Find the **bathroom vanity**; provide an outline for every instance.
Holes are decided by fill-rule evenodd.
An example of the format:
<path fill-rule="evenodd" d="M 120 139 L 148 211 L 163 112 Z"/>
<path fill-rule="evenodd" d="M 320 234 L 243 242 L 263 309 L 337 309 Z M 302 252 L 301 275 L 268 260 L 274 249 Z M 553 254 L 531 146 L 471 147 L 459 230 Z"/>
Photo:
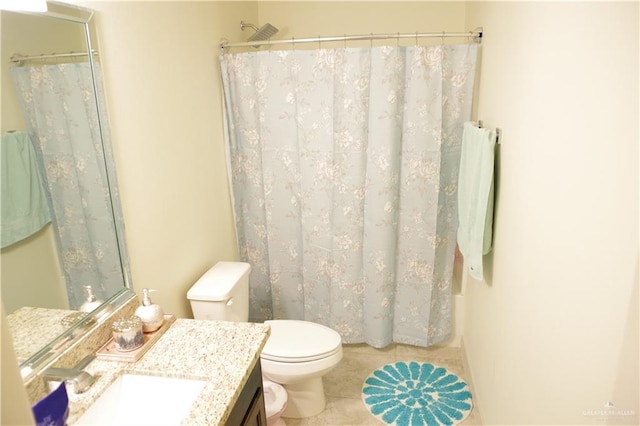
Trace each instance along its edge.
<path fill-rule="evenodd" d="M 206 384 L 195 400 L 182 424 L 197 425 L 266 425 L 259 355 L 269 336 L 269 327 L 263 324 L 251 323 L 238 323 L 202 320 L 178 319 L 170 327 L 139 361 L 132 363 L 100 359 L 93 360 L 84 370 L 96 377 L 96 381 L 87 392 L 80 394 L 70 394 L 70 412 L 68 424 L 73 425 L 107 388 L 122 374 L 129 374 L 204 380 Z M 153 405 L 139 408 L 147 412 L 153 409 Z"/>

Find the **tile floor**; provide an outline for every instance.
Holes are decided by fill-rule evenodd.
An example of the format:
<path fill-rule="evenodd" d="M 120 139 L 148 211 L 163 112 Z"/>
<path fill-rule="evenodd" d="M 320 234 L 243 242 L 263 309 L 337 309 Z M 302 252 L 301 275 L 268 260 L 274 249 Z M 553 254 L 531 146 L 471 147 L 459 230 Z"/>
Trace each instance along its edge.
<path fill-rule="evenodd" d="M 287 426 L 307 425 L 320 426 L 379 425 L 383 424 L 369 413 L 361 399 L 361 393 L 363 382 L 372 371 L 385 364 L 396 361 L 408 361 L 429 362 L 448 369 L 467 381 L 461 349 L 453 347 L 436 347 L 424 348 L 399 344 L 391 345 L 383 349 L 376 349 L 363 344 L 343 345 L 344 353 L 343 358 L 337 367 L 324 377 L 324 384 L 327 403 L 326 409 L 320 414 L 311 418 L 301 419 L 285 418 Z M 468 426 L 481 424 L 475 407 L 470 414 L 461 425 Z"/>

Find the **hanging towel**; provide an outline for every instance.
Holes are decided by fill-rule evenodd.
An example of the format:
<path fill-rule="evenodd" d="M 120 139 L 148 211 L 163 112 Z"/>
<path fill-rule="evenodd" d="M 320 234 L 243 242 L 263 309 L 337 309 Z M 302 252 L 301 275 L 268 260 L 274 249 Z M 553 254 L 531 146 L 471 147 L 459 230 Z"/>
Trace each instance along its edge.
<path fill-rule="evenodd" d="M 50 212 L 38 171 L 35 152 L 28 134 L 21 132 L 15 132 L 2 135 L 1 142 L 1 156 L 0 160 L 1 174 L 1 226 L 0 230 L 1 240 L 0 244 L 3 248 L 27 237 L 39 230 L 51 220 Z"/>
<path fill-rule="evenodd" d="M 482 256 L 491 250 L 492 242 L 493 208 L 494 201 L 493 186 L 494 158 L 496 139 L 496 133 L 488 129 L 476 127 L 473 123 L 468 122 L 464 124 L 458 186 L 458 210 L 459 224 L 457 236 L 458 245 L 471 276 L 479 280 L 483 280 L 483 271 Z"/>

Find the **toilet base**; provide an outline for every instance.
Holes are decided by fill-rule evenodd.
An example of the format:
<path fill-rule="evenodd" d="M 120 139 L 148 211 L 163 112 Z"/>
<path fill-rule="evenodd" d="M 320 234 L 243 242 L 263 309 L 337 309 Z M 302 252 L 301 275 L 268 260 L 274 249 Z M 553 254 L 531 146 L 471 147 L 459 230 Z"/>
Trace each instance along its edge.
<path fill-rule="evenodd" d="M 287 405 L 282 414 L 283 417 L 300 418 L 305 418 L 314 416 L 320 413 L 325 409 L 326 403 L 322 377 L 316 377 L 296 383 L 290 384 L 282 384 L 287 391 L 288 399 Z"/>

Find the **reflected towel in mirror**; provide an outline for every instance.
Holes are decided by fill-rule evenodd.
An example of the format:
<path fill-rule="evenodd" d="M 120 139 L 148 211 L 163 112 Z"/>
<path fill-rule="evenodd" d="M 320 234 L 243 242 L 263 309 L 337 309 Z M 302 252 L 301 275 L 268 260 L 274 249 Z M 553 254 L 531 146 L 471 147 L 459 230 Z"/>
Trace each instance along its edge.
<path fill-rule="evenodd" d="M 35 233 L 52 220 L 36 161 L 36 155 L 28 134 L 23 132 L 15 132 L 2 135 L 1 144 L 1 244 L 2 249 Z"/>

